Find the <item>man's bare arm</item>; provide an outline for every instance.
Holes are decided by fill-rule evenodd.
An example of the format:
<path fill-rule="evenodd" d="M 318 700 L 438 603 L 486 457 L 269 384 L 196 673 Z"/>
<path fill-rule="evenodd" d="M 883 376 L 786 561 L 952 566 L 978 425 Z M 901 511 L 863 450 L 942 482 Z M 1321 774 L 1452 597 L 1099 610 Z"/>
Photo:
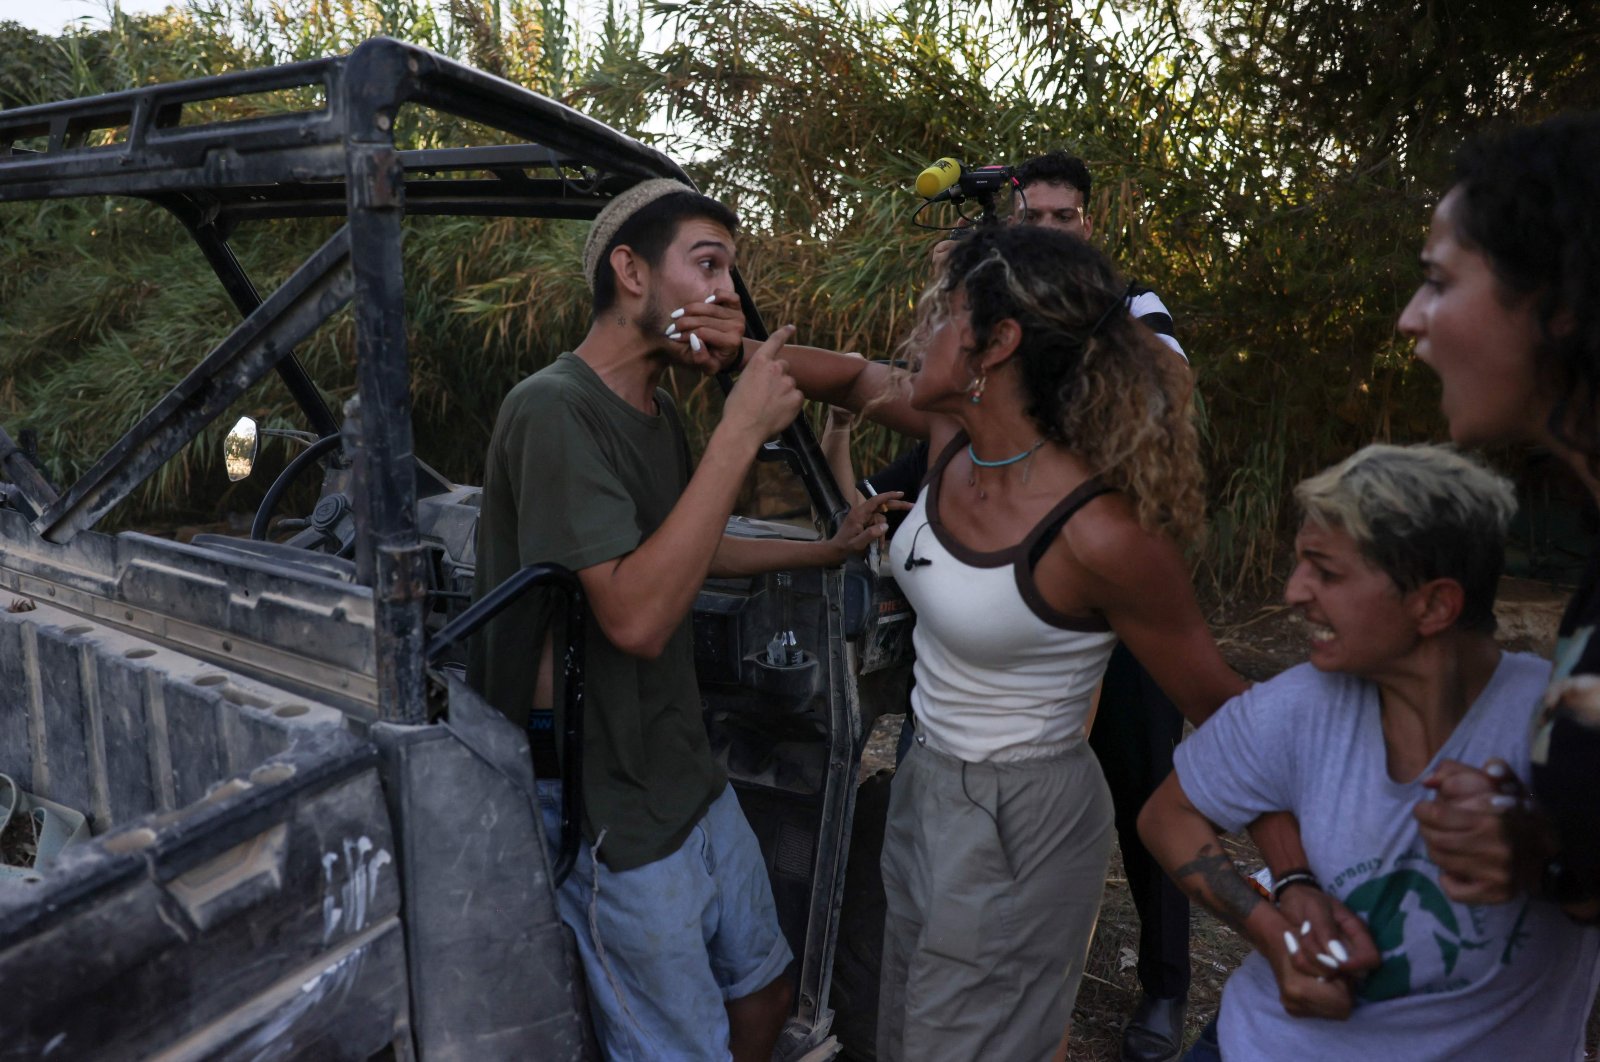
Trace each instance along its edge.
<path fill-rule="evenodd" d="M 649 658 L 658 657 L 690 609 L 722 543 L 724 528 L 744 479 L 762 442 L 791 422 L 803 400 L 785 370 L 771 354 L 790 333 L 785 328 L 751 358 L 725 404 L 723 414 L 686 489 L 661 525 L 629 554 L 578 571 L 593 616 L 611 642 L 628 654 Z"/>
<path fill-rule="evenodd" d="M 884 535 L 887 529 L 885 514 L 890 509 L 902 510 L 910 508 L 898 490 L 858 500 L 841 522 L 836 534 L 828 540 L 804 541 L 777 539 L 753 539 L 724 535 L 712 563 L 710 574 L 715 577 L 733 577 L 804 568 L 837 566 Z"/>

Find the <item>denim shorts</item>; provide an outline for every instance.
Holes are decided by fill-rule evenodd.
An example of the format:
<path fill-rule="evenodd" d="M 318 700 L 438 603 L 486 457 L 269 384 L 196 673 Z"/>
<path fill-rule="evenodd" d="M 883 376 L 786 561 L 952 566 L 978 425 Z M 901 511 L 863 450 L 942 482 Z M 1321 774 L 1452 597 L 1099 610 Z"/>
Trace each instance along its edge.
<path fill-rule="evenodd" d="M 587 844 L 556 896 L 562 918 L 574 931 L 585 971 L 596 1032 L 604 1058 L 634 1062 L 731 1059 L 726 1002 L 750 995 L 782 975 L 793 956 L 780 928 L 762 854 L 730 785 L 715 799 L 681 846 L 669 856 L 621 873 L 595 863 Z M 537 788 L 553 860 L 560 833 L 560 782 L 540 781 Z"/>

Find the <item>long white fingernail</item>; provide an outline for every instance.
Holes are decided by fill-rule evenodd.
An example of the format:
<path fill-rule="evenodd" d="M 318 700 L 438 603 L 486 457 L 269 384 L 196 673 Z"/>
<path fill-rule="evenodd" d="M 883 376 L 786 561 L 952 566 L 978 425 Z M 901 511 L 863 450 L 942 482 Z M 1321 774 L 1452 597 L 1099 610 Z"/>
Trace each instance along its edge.
<path fill-rule="evenodd" d="M 677 331 L 677 325 L 674 323 L 670 323 L 664 330 L 664 334 L 671 336 Z"/>
<path fill-rule="evenodd" d="M 1495 762 L 1486 766 L 1485 771 L 1490 777 L 1498 779 L 1504 778 L 1507 774 L 1507 768 L 1503 763 Z"/>
<path fill-rule="evenodd" d="M 1284 930 L 1284 939 L 1286 948 L 1291 956 L 1297 954 L 1299 950 L 1299 946 L 1291 930 Z"/>
<path fill-rule="evenodd" d="M 685 312 L 685 308 L 679 308 L 670 314 L 670 319 L 675 320 L 683 316 Z"/>
<path fill-rule="evenodd" d="M 1336 959 L 1326 954 L 1318 953 L 1315 957 L 1318 962 L 1331 969 L 1339 969 L 1339 963 Z"/>
<path fill-rule="evenodd" d="M 1340 941 L 1336 940 L 1331 940 L 1328 944 L 1328 951 L 1337 959 L 1339 963 L 1344 963 L 1349 961 L 1349 955 L 1347 951 Z"/>
<path fill-rule="evenodd" d="M 698 353 L 704 348 L 696 333 L 690 333 L 689 338 L 689 343 L 692 350 Z"/>
<path fill-rule="evenodd" d="M 717 295 L 718 294 L 714 293 L 706 297 L 704 301 L 706 303 L 714 303 L 717 299 Z"/>
<path fill-rule="evenodd" d="M 1518 797 L 1512 795 L 1498 794 L 1489 798 L 1489 802 L 1490 806 L 1498 810 L 1506 810 L 1517 806 L 1520 802 Z"/>
<path fill-rule="evenodd" d="M 1312 926 L 1310 921 L 1306 920 L 1302 924 L 1300 931 L 1301 936 L 1307 936 L 1311 931 Z"/>

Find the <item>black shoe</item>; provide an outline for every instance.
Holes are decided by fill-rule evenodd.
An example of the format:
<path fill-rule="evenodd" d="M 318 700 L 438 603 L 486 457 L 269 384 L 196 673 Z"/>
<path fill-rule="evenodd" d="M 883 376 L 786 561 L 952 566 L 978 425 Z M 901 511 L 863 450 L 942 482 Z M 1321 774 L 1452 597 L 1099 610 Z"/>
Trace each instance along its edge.
<path fill-rule="evenodd" d="M 1140 1001 L 1124 1029 L 1121 1059 L 1125 1062 L 1176 1062 L 1182 1051 L 1186 996 L 1162 999 L 1142 993 Z"/>

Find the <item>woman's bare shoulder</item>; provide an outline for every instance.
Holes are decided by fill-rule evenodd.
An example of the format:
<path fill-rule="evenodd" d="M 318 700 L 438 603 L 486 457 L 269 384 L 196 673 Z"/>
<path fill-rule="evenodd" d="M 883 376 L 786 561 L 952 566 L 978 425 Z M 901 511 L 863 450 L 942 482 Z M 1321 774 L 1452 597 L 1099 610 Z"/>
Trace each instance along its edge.
<path fill-rule="evenodd" d="M 1180 559 L 1175 544 L 1165 536 L 1148 530 L 1139 523 L 1133 504 L 1125 495 L 1113 491 L 1098 496 L 1087 503 L 1065 523 L 1050 550 L 1062 550 L 1070 561 L 1096 581 L 1123 586 L 1140 585 L 1156 573 L 1165 574 L 1173 562 Z"/>

